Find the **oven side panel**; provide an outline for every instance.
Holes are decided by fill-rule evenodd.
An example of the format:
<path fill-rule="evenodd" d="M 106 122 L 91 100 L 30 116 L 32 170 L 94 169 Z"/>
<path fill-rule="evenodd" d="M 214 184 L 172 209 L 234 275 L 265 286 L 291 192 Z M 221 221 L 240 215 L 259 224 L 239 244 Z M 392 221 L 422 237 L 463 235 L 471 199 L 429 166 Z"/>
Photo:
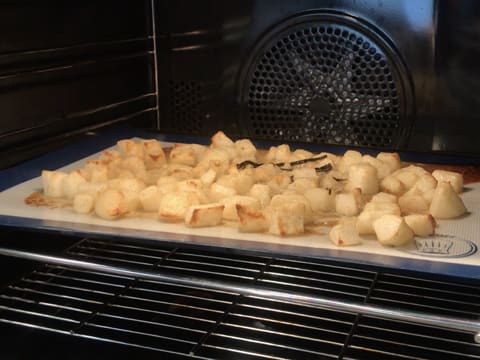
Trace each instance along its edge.
<path fill-rule="evenodd" d="M 0 152 L 10 155 L 1 160 L 2 167 L 38 152 L 41 144 L 54 137 L 62 138 L 107 124 L 129 120 L 137 124 L 154 125 L 156 121 L 153 48 L 150 1 L 61 1 L 50 0 L 41 2 L 33 1 L 6 1 L 0 5 Z M 35 144 L 36 149 L 30 149 L 31 144 Z"/>

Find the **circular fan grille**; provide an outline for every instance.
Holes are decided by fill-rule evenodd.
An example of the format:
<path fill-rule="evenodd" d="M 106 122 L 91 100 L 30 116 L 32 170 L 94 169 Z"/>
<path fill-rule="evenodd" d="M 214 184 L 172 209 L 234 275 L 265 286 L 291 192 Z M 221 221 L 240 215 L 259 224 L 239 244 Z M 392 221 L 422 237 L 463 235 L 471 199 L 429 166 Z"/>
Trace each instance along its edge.
<path fill-rule="evenodd" d="M 404 127 L 401 121 L 404 111 L 401 79 L 389 57 L 385 53 L 373 40 L 349 26 L 328 22 L 311 22 L 298 24 L 278 34 L 258 51 L 247 73 L 246 82 L 242 96 L 248 107 L 248 115 L 250 130 L 253 136 L 258 138 L 367 146 L 382 148 L 392 147 L 398 142 Z"/>

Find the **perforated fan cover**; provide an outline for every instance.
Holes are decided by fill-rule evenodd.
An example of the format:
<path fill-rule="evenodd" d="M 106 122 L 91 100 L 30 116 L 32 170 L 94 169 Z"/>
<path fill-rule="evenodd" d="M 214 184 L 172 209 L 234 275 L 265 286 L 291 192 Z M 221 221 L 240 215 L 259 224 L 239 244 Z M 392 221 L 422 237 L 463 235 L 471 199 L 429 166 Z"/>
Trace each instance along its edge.
<path fill-rule="evenodd" d="M 170 101 L 170 117 L 172 120 L 172 130 L 183 133 L 196 134 L 202 130 L 202 123 L 204 119 L 200 109 L 203 101 L 202 86 L 202 82 L 192 81 L 186 81 L 181 80 L 177 81 L 170 81 L 169 85 Z"/>
<path fill-rule="evenodd" d="M 311 21 L 297 24 L 272 36 L 257 51 L 246 74 L 242 98 L 248 109 L 249 132 L 256 138 L 352 145 L 385 148 L 395 147 L 401 138 L 406 126 L 404 121 L 405 109 L 402 78 L 398 72 L 391 54 L 387 54 L 377 38 L 370 37 L 348 25 L 327 21 Z"/>

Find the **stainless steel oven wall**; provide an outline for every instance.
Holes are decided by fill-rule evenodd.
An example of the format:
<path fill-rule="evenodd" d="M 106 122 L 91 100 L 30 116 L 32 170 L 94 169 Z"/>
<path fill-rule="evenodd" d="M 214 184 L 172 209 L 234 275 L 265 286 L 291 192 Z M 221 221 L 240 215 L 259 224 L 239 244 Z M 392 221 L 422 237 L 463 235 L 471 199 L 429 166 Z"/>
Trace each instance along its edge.
<path fill-rule="evenodd" d="M 429 152 L 433 151 L 480 155 L 480 143 L 474 140 L 479 131 L 477 104 L 480 92 L 477 85 L 480 66 L 475 55 L 478 47 L 480 3 L 474 1 L 394 0 L 337 1 L 319 0 L 285 1 L 206 1 L 181 0 L 173 2 L 156 2 L 156 28 L 158 56 L 158 77 L 161 131 L 169 132 L 208 135 L 220 128 L 233 135 L 284 141 L 302 141 L 354 146 Z"/>
<path fill-rule="evenodd" d="M 156 123 L 156 107 L 154 84 L 154 65 L 151 14 L 151 2 L 134 0 L 119 1 L 107 0 L 57 1 L 53 0 L 41 1 L 22 0 L 18 1 L 3 1 L 0 5 L 0 152 L 9 156 L 1 156 L 0 165 L 5 166 L 22 158 L 38 154 L 40 145 L 53 136 L 62 137 L 94 127 L 128 119 L 136 123 L 146 123 L 150 125 Z M 35 143 L 35 150 L 29 147 Z"/>

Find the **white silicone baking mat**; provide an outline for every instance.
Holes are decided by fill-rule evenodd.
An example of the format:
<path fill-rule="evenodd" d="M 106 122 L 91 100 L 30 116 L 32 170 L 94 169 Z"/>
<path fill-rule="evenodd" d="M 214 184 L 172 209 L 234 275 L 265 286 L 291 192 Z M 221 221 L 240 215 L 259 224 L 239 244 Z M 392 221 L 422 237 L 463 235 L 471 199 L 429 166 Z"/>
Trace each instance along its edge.
<path fill-rule="evenodd" d="M 7 189 L 0 193 L 0 215 L 5 222 L 21 223 L 24 227 L 57 229 L 61 231 L 79 231 L 92 233 L 145 238 L 162 241 L 181 241 L 207 245 L 257 250 L 268 250 L 310 256 L 320 249 L 326 250 L 328 254 L 345 258 L 356 254 L 374 263 L 387 264 L 393 259 L 417 259 L 431 263 L 430 268 L 438 262 L 479 266 L 480 271 L 479 237 L 480 231 L 480 183 L 467 184 L 462 197 L 470 214 L 458 219 L 438 221 L 437 236 L 416 239 L 415 243 L 405 247 L 393 248 L 383 246 L 373 239 L 365 239 L 361 245 L 342 248 L 337 247 L 331 243 L 326 235 L 311 234 L 284 238 L 266 234 L 239 233 L 237 229 L 225 226 L 209 228 L 188 228 L 181 224 L 172 224 L 150 219 L 128 218 L 111 221 L 104 220 L 92 215 L 81 215 L 68 208 L 51 209 L 43 207 L 33 207 L 25 204 L 24 199 L 32 193 L 41 190 L 41 178 L 37 177 Z M 86 160 L 98 157 L 100 152 L 58 169 L 68 171 L 81 167 Z"/>

